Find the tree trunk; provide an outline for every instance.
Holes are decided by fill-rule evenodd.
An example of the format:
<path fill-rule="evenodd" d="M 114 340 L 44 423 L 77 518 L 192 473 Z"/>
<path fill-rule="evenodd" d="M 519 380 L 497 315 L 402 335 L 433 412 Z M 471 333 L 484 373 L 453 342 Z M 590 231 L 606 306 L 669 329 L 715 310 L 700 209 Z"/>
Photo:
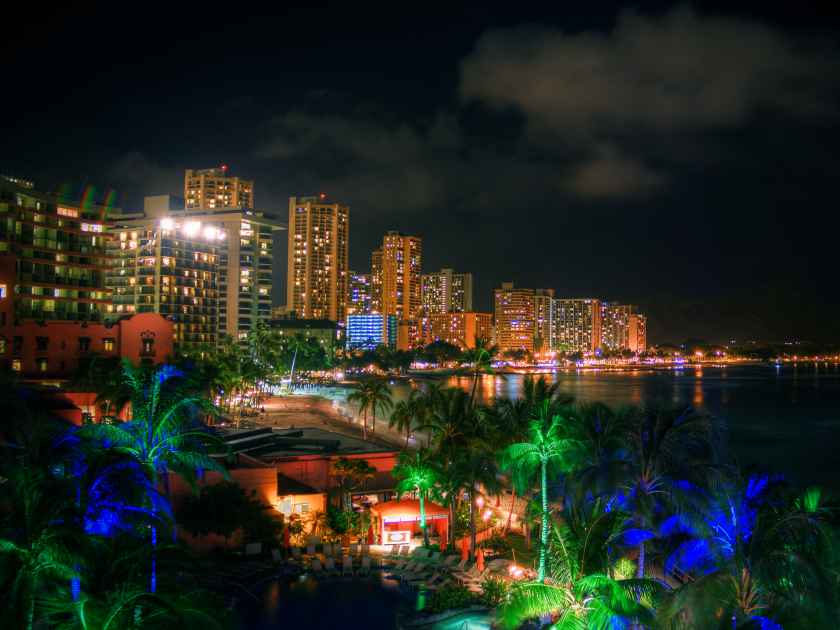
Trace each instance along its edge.
<path fill-rule="evenodd" d="M 538 581 L 540 583 L 544 582 L 547 556 L 547 544 L 549 531 L 547 481 L 547 464 L 544 460 L 541 464 L 541 487 L 542 509 L 542 515 L 539 556 Z"/>
<path fill-rule="evenodd" d="M 33 591 L 29 600 L 26 616 L 26 626 L 27 630 L 32 630 L 34 623 L 35 594 L 35 590 L 33 587 Z"/>
<path fill-rule="evenodd" d="M 375 434 L 376 422 L 376 404 L 374 404 L 372 408 L 372 428 L 371 433 Z"/>
<path fill-rule="evenodd" d="M 421 489 L 419 493 L 420 511 L 421 527 L 423 534 L 424 545 L 427 549 L 429 545 L 429 540 L 426 519 L 425 514 L 424 493 Z"/>
<path fill-rule="evenodd" d="M 471 393 L 470 400 L 470 407 L 474 406 L 474 403 L 479 375 L 477 370 L 474 374 L 474 380 Z"/>
<path fill-rule="evenodd" d="M 294 392 L 294 372 L 298 350 L 298 346 L 296 344 L 292 363 L 290 371 L 290 379 L 289 386 L 290 392 Z"/>
<path fill-rule="evenodd" d="M 474 490 L 472 487 L 469 494 L 470 498 L 470 526 L 471 548 L 471 553 L 474 561 L 475 560 L 476 546 L 477 546 L 476 539 L 476 534 L 475 511 Z"/>
<path fill-rule="evenodd" d="M 454 526 L 455 524 L 455 494 L 454 492 L 449 495 L 449 516 L 448 539 L 448 546 L 453 549 L 455 544 Z"/>
<path fill-rule="evenodd" d="M 512 490 L 511 500 L 511 504 L 505 528 L 505 534 L 507 534 L 510 529 L 512 517 L 512 514 L 514 509 L 516 498 L 516 490 L 515 485 Z"/>
<path fill-rule="evenodd" d="M 363 439 L 367 441 L 367 410 L 366 407 L 363 413 Z"/>
<path fill-rule="evenodd" d="M 637 569 L 636 577 L 640 579 L 644 578 L 645 568 L 645 556 L 646 552 L 645 547 L 645 542 L 643 541 L 639 543 L 639 553 Z"/>
<path fill-rule="evenodd" d="M 408 448 L 411 431 L 410 425 L 409 425 L 406 431 L 406 442 L 405 446 L 406 450 Z"/>

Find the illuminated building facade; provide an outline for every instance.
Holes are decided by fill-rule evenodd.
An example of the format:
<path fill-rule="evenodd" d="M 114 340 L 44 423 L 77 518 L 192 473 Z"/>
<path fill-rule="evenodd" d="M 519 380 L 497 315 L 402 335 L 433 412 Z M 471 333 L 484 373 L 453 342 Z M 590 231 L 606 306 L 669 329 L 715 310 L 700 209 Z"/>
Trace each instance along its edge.
<path fill-rule="evenodd" d="M 384 315 L 379 313 L 371 314 L 352 314 L 347 316 L 346 335 L 346 346 L 349 350 L 364 349 L 374 349 L 379 345 L 384 345 L 392 349 L 396 347 L 397 343 L 398 328 L 396 316 L 392 315 Z"/>
<path fill-rule="evenodd" d="M 145 198 L 143 214 L 120 215 L 127 219 L 136 219 L 151 229 L 165 219 L 180 222 L 198 222 L 202 233 L 216 233 L 217 241 L 216 287 L 218 291 L 217 340 L 226 335 L 242 341 L 258 322 L 271 320 L 272 313 L 273 233 L 286 227 L 259 211 L 230 209 L 183 209 L 180 201 L 165 195 Z"/>
<path fill-rule="evenodd" d="M 473 308 L 473 286 L 471 273 L 456 273 L 451 269 L 445 268 L 435 273 L 421 275 L 421 291 L 423 312 L 427 315 L 435 313 L 460 312 L 470 312 Z"/>
<path fill-rule="evenodd" d="M 382 313 L 396 316 L 398 321 L 415 319 L 419 316 L 421 308 L 421 286 L 420 281 L 422 257 L 422 241 L 420 237 L 403 235 L 398 232 L 391 231 L 384 236 L 382 248 L 382 283 L 381 287 Z"/>
<path fill-rule="evenodd" d="M 347 304 L 347 314 L 365 314 L 373 312 L 372 305 L 371 274 L 362 274 L 351 271 L 349 273 L 349 288 Z"/>
<path fill-rule="evenodd" d="M 534 349 L 535 321 L 535 293 L 534 289 L 515 288 L 513 282 L 504 282 L 501 288 L 495 290 L 494 294 L 495 316 L 495 342 L 501 353 L 511 350 L 524 350 L 532 353 Z"/>
<path fill-rule="evenodd" d="M 377 249 L 372 252 L 371 259 L 371 272 L 370 276 L 371 294 L 371 312 L 376 313 L 381 313 L 383 308 L 382 301 L 383 265 L 383 253 L 382 249 Z"/>
<path fill-rule="evenodd" d="M 218 285 L 219 251 L 226 239 L 225 232 L 194 217 L 168 217 L 158 218 L 117 218 L 111 228 L 110 252 L 114 258 L 114 265 L 109 269 L 107 283 L 112 292 L 113 303 L 108 308 L 108 319 L 115 320 L 124 315 L 138 313 L 157 313 L 174 321 L 174 339 L 177 346 L 192 346 L 200 344 L 215 344 L 218 339 L 219 290 Z"/>
<path fill-rule="evenodd" d="M 601 301 L 596 299 L 561 299 L 555 299 L 555 321 L 558 350 L 572 352 L 593 353 L 601 346 Z"/>
<path fill-rule="evenodd" d="M 628 349 L 635 353 L 641 353 L 647 351 L 647 343 L 646 339 L 647 329 L 647 319 L 645 315 L 634 313 L 628 317 Z"/>
<path fill-rule="evenodd" d="M 636 307 L 632 305 L 622 304 L 615 302 L 602 302 L 601 309 L 601 346 L 608 350 L 624 350 L 629 348 L 629 317 L 636 312 Z"/>
<path fill-rule="evenodd" d="M 311 197 L 291 197 L 289 203 L 287 300 L 286 307 L 302 318 L 327 319 L 334 321 L 345 321 L 349 281 L 348 256 L 349 222 L 349 208 L 342 204 L 330 202 L 322 195 Z"/>
<path fill-rule="evenodd" d="M 492 313 L 470 312 L 451 312 L 447 313 L 434 313 L 430 315 L 432 341 L 441 340 L 464 349 L 475 347 L 475 341 L 476 337 L 487 340 L 493 338 L 493 317 Z"/>
<path fill-rule="evenodd" d="M 217 168 L 203 169 L 189 169 L 185 171 L 184 192 L 185 208 L 190 209 L 254 209 L 254 181 L 231 176 L 226 165 Z"/>
<path fill-rule="evenodd" d="M 106 288 L 105 273 L 109 263 L 106 244 L 106 207 L 90 203 L 76 204 L 65 203 L 57 197 L 35 191 L 31 183 L 9 178 L 0 178 L 0 256 L 11 257 L 15 269 L 14 280 L 8 279 L 5 286 L 0 286 L 0 297 L 9 298 L 14 307 L 11 311 L 17 320 L 101 322 L 106 308 L 110 301 L 110 291 Z"/>
<path fill-rule="evenodd" d="M 534 293 L 534 353 L 548 353 L 556 350 L 556 331 L 554 289 L 536 289 Z"/>

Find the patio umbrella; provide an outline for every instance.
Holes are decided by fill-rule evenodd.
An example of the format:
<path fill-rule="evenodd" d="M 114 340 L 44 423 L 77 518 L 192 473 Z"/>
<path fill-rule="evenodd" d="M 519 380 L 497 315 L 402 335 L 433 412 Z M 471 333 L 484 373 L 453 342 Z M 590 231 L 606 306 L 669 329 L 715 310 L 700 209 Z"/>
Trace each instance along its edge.
<path fill-rule="evenodd" d="M 374 532 L 372 522 L 368 529 L 367 538 L 367 544 L 374 544 Z"/>
<path fill-rule="evenodd" d="M 484 553 L 483 548 L 480 547 L 476 549 L 476 562 L 478 571 L 480 572 L 484 570 Z"/>
<path fill-rule="evenodd" d="M 461 541 L 461 559 L 465 561 L 469 558 L 469 545 L 468 541 L 465 536 Z"/>
<path fill-rule="evenodd" d="M 284 528 L 283 537 L 283 541 L 284 547 L 289 548 L 290 546 L 290 532 L 289 527 L 285 527 L 287 528 Z"/>

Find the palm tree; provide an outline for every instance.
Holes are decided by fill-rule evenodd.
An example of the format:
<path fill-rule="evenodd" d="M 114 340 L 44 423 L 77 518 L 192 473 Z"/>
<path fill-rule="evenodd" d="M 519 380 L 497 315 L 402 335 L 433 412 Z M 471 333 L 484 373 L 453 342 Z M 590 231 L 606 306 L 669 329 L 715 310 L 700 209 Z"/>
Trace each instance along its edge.
<path fill-rule="evenodd" d="M 495 357 L 498 353 L 498 348 L 490 344 L 489 340 L 479 337 L 475 338 L 474 346 L 465 350 L 462 355 L 461 362 L 471 366 L 471 371 L 473 375 L 473 385 L 471 390 L 470 401 L 474 404 L 478 381 L 481 374 L 493 374 L 493 369 L 492 364 Z"/>
<path fill-rule="evenodd" d="M 12 627 L 23 627 L 32 630 L 35 620 L 36 600 L 43 589 L 57 580 L 66 581 L 77 579 L 80 565 L 79 545 L 85 541 L 73 524 L 76 519 L 69 515 L 68 499 L 70 490 L 62 480 L 57 480 L 26 463 L 4 469 L 3 493 L 11 508 L 3 512 L 3 520 L 0 524 L 0 556 L 12 570 L 9 579 L 0 590 L 3 613 L 15 616 Z"/>
<path fill-rule="evenodd" d="M 807 628 L 830 627 L 836 620 L 839 600 L 836 574 L 832 577 L 830 568 L 832 543 L 829 525 L 834 518 L 833 511 L 818 488 L 811 488 L 800 494 L 791 494 L 781 481 L 762 476 L 753 476 L 747 479 L 724 480 L 706 500 L 699 519 L 684 519 L 691 524 L 684 528 L 690 535 L 666 561 L 665 569 L 668 573 L 675 567 L 695 577 L 688 580 L 665 601 L 660 611 L 664 628 L 678 619 L 688 619 L 698 628 L 765 628 L 796 627 Z"/>
<path fill-rule="evenodd" d="M 617 512 L 605 512 L 599 503 L 597 508 L 588 513 L 584 522 L 564 524 L 552 523 L 550 543 L 550 579 L 520 584 L 513 587 L 509 600 L 500 610 L 503 628 L 517 628 L 527 619 L 551 613 L 559 614 L 559 618 L 553 627 L 565 629 L 591 628 L 601 630 L 632 627 L 631 624 L 650 624 L 654 619 L 651 605 L 661 589 L 654 580 L 630 579 L 620 561 L 611 561 L 609 549 L 622 536 L 623 516 Z"/>
<path fill-rule="evenodd" d="M 294 391 L 294 383 L 295 369 L 299 355 L 304 356 L 310 352 L 310 341 L 302 334 L 299 333 L 285 340 L 285 351 L 292 354 L 290 369 L 290 391 Z"/>
<path fill-rule="evenodd" d="M 550 468 L 565 473 L 571 470 L 577 458 L 578 442 L 569 437 L 565 419 L 557 413 L 552 415 L 550 401 L 546 400 L 538 409 L 529 427 L 529 441 L 509 445 L 502 454 L 502 467 L 512 472 L 515 486 L 522 492 L 531 487 L 535 476 L 539 472 L 539 484 L 541 495 L 542 517 L 538 579 L 541 583 L 545 577 L 549 530 L 548 475 Z"/>
<path fill-rule="evenodd" d="M 372 432 L 375 432 L 376 415 L 377 410 L 386 411 L 391 408 L 393 404 L 390 391 L 384 382 L 377 380 L 370 380 L 358 384 L 353 392 L 348 395 L 348 401 L 358 403 L 359 407 L 359 412 L 363 414 L 364 419 L 363 424 L 363 437 L 367 440 L 367 415 L 369 409 L 372 412 L 373 422 Z"/>
<path fill-rule="evenodd" d="M 152 371 L 136 368 L 126 360 L 123 365 L 123 375 L 132 392 L 131 403 L 132 421 L 113 425 L 86 425 L 80 429 L 80 434 L 103 442 L 116 451 L 127 455 L 139 463 L 155 486 L 162 480 L 167 501 L 170 495 L 169 472 L 173 472 L 184 478 L 194 488 L 198 471 L 216 471 L 229 479 L 226 469 L 208 454 L 208 447 L 212 445 L 221 446 L 221 441 L 210 434 L 204 425 L 194 417 L 195 410 L 212 411 L 212 406 L 205 398 L 183 391 L 176 381 L 181 374 L 170 366 L 165 365 Z M 150 592 L 156 591 L 156 572 L 153 568 L 150 580 Z M 152 546 L 157 545 L 157 526 L 151 526 Z"/>
<path fill-rule="evenodd" d="M 331 464 L 331 475 L 337 479 L 342 496 L 342 505 L 343 509 L 348 510 L 352 509 L 350 493 L 355 489 L 363 485 L 366 481 L 374 478 L 376 469 L 365 460 L 359 459 L 350 459 L 342 457 Z"/>
<path fill-rule="evenodd" d="M 702 487 L 718 463 L 722 433 L 720 422 L 712 416 L 689 409 L 650 406 L 633 412 L 621 422 L 631 422 L 630 441 L 632 455 L 623 465 L 626 476 L 622 490 L 617 496 L 617 505 L 633 515 L 637 528 L 648 532 L 648 537 L 640 537 L 638 548 L 637 577 L 644 577 L 646 560 L 646 540 L 654 536 L 660 525 L 659 520 L 670 512 L 666 507 L 681 499 L 683 484 L 675 481 L 688 481 Z"/>
<path fill-rule="evenodd" d="M 420 506 L 420 524 L 423 534 L 424 545 L 428 547 L 429 543 L 425 512 L 425 500 L 428 493 L 435 485 L 437 478 L 436 470 L 428 461 L 429 455 L 427 451 L 420 450 L 411 455 L 406 451 L 402 452 L 392 474 L 398 481 L 396 488 L 398 495 L 410 492 L 417 492 Z"/>
<path fill-rule="evenodd" d="M 405 432 L 406 437 L 405 448 L 408 448 L 409 441 L 412 430 L 415 426 L 423 424 L 427 408 L 427 398 L 417 389 L 411 391 L 407 400 L 397 402 L 394 407 L 388 422 L 389 428 L 395 428 L 400 432 Z"/>

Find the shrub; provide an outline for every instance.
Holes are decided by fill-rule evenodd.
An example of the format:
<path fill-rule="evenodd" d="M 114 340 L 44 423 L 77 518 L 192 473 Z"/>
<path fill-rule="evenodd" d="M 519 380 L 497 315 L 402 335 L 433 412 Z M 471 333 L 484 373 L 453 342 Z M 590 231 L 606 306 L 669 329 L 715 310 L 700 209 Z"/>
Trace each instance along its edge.
<path fill-rule="evenodd" d="M 494 608 L 507 601 L 509 590 L 509 586 L 507 582 L 500 578 L 489 576 L 482 581 L 481 588 L 481 601 L 488 607 Z"/>
<path fill-rule="evenodd" d="M 429 600 L 427 609 L 429 613 L 435 614 L 443 612 L 447 610 L 466 607 L 472 604 L 475 598 L 468 588 L 462 585 L 451 585 L 442 588 L 434 592 Z"/>
<path fill-rule="evenodd" d="M 511 545 L 506 537 L 496 532 L 481 545 L 487 549 L 492 549 L 497 555 L 502 556 L 507 554 L 511 550 Z"/>

